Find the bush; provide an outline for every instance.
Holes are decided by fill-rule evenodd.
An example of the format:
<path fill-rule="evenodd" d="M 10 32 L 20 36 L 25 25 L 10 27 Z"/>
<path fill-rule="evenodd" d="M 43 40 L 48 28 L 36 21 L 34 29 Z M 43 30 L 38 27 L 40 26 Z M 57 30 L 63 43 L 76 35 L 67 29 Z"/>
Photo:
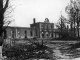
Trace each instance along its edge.
<path fill-rule="evenodd" d="M 21 45 L 16 45 L 10 48 L 6 49 L 3 53 L 3 55 L 8 57 L 9 58 L 14 58 L 12 57 L 17 58 L 24 59 L 37 58 L 42 59 L 43 58 L 48 59 L 52 57 L 48 56 L 53 53 L 51 52 L 53 52 L 51 48 L 50 48 L 45 45 L 43 45 L 43 46 L 38 44 L 38 45 L 33 44 L 29 45 L 25 45 L 19 44 Z"/>

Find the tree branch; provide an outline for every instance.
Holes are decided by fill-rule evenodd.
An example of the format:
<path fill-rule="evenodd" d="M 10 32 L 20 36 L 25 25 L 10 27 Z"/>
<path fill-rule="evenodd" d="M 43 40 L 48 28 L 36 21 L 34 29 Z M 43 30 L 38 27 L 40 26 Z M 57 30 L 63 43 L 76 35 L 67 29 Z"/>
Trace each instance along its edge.
<path fill-rule="evenodd" d="M 5 5 L 3 9 L 3 15 L 6 10 L 8 6 L 9 2 L 9 0 L 7 0 Z"/>

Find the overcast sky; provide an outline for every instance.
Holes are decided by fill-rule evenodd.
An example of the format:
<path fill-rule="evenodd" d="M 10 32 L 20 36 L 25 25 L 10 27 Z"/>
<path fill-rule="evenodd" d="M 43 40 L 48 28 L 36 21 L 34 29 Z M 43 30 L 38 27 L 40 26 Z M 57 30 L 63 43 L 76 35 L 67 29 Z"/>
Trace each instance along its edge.
<path fill-rule="evenodd" d="M 15 8 L 13 14 L 14 12 L 13 16 L 15 20 L 11 25 L 19 26 L 24 27 L 29 27 L 32 22 L 33 24 L 33 18 L 37 19 L 36 20 L 36 22 L 44 22 L 45 18 L 48 18 L 50 22 L 56 23 L 59 18 L 61 14 L 60 12 L 62 11 L 62 14 L 65 15 L 67 14 L 64 13 L 65 11 L 66 4 L 67 6 L 70 1 L 68 0 L 13 0 L 12 4 L 14 4 Z"/>

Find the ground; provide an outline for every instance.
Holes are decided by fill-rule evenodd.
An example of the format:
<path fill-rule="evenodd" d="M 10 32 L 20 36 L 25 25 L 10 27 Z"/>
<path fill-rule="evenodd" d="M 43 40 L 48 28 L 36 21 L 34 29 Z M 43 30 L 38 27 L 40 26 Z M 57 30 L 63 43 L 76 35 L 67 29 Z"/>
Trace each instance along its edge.
<path fill-rule="evenodd" d="M 27 58 L 29 56 L 29 58 L 32 57 L 36 59 L 38 58 L 38 59 L 47 59 L 46 56 L 52 59 L 54 59 L 54 60 L 59 60 L 59 59 L 68 59 L 69 60 L 69 59 L 73 59 L 74 60 L 74 58 L 77 59 L 80 57 L 80 49 L 78 48 L 78 49 L 74 49 L 74 50 L 68 49 L 72 44 L 78 43 L 79 41 L 50 41 L 50 42 L 44 44 L 46 47 L 50 47 L 47 49 L 45 48 L 42 49 L 42 47 L 40 47 L 41 45 L 39 45 L 39 46 L 38 45 L 36 46 L 36 45 L 32 45 L 31 44 L 29 45 L 29 41 L 28 44 L 25 43 L 25 44 L 22 45 L 22 48 L 21 45 L 20 46 L 16 45 L 16 47 L 18 47 L 18 50 L 16 50 L 17 48 L 14 48 L 12 50 L 16 50 L 17 52 L 14 51 L 14 53 L 17 53 L 18 54 L 18 52 L 21 52 L 19 55 L 16 56 L 22 55 L 24 58 Z M 8 49 L 8 54 L 7 55 L 9 54 L 9 51 L 10 49 Z M 26 54 L 22 54 L 22 52 Z M 20 44 L 20 41 L 19 41 L 19 44 Z M 19 49 L 21 50 L 19 51 Z M 33 55 L 33 56 L 30 56 Z M 28 48 L 28 47 L 30 47 Z M 34 49 L 34 48 L 36 48 Z M 38 54 L 36 55 L 36 54 Z M 38 46 L 38 47 L 37 46 Z M 20 48 L 21 48 L 21 49 Z M 31 51 L 31 52 L 30 52 Z M 44 52 L 43 51 L 44 51 Z M 29 53 L 30 52 L 30 53 Z M 31 53 L 32 52 L 32 53 Z M 11 54 L 11 53 L 10 53 Z M 52 53 L 52 54 L 51 53 Z M 27 54 L 27 55 L 26 55 Z M 29 55 L 28 54 L 29 54 Z M 51 54 L 51 55 L 50 54 Z M 27 56 L 27 57 L 26 57 Z"/>

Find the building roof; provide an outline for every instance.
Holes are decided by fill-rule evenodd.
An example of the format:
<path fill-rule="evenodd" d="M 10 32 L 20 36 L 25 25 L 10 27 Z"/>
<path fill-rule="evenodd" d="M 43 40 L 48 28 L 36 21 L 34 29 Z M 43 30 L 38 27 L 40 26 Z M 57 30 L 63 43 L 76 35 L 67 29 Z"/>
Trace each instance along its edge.
<path fill-rule="evenodd" d="M 24 27 L 12 26 L 7 26 L 7 28 L 18 28 L 29 29 L 33 29 L 35 28 L 28 27 Z M 4 27 L 6 27 L 5 25 Z"/>
<path fill-rule="evenodd" d="M 46 22 L 35 22 L 38 23 L 44 23 Z M 46 23 L 48 24 L 55 24 L 53 23 Z"/>

